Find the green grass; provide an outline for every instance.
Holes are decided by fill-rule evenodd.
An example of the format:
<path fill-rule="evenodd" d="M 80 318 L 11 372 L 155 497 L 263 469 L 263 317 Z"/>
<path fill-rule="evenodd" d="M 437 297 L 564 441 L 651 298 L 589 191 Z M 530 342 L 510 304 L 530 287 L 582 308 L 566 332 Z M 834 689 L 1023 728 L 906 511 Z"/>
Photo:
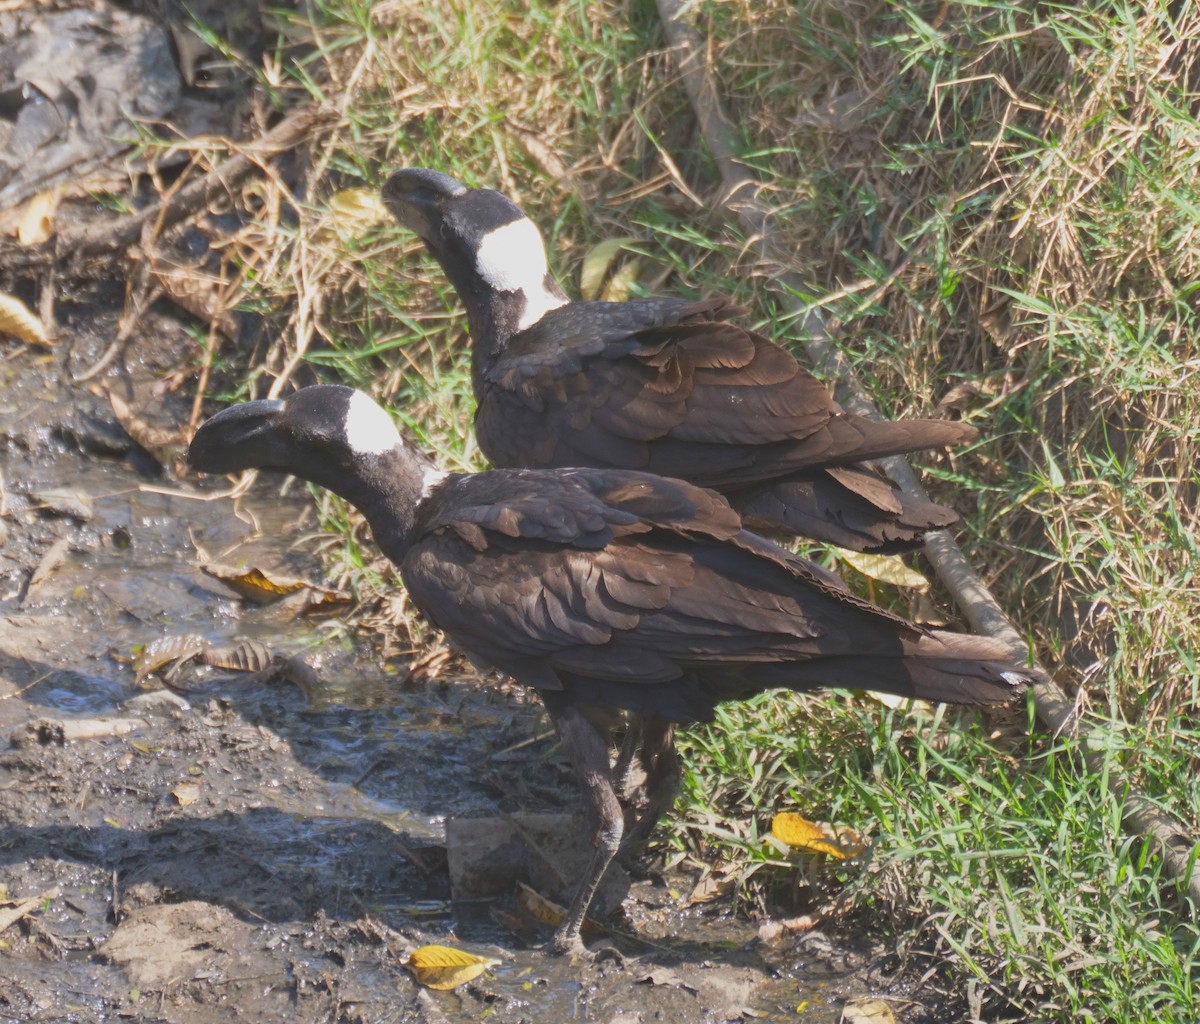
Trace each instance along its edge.
<path fill-rule="evenodd" d="M 1200 322 L 1199 14 L 1186 5 L 1098 0 L 1088 5 L 731 2 L 695 5 L 748 164 L 763 183 L 783 249 L 834 326 L 839 343 L 889 415 L 927 413 L 952 390 L 984 439 L 969 451 L 925 459 L 931 491 L 961 510 L 964 548 L 1059 681 L 1104 729 L 1103 768 L 1090 771 L 1067 742 L 1037 734 L 1014 751 L 1009 729 L 992 745 L 981 727 L 883 709 L 869 701 L 773 699 L 723 711 L 719 726 L 683 738 L 690 771 L 669 845 L 692 858 L 759 864 L 742 895 L 838 906 L 847 926 L 884 934 L 954 994 L 977 990 L 985 1020 L 1195 1021 L 1199 931 L 1143 842 L 1123 835 L 1105 771 L 1118 765 L 1166 810 L 1193 824 L 1200 815 L 1199 668 Z M 283 75 L 263 78 L 277 106 L 313 96 L 339 104 L 344 119 L 313 155 L 319 171 L 295 222 L 263 227 L 271 259 L 253 265 L 253 304 L 279 322 L 279 341 L 256 367 L 224 366 L 226 396 L 262 387 L 308 337 L 296 375 L 368 385 L 421 441 L 451 467 L 482 466 L 472 439 L 466 329 L 440 271 L 398 227 L 329 222 L 327 200 L 341 188 L 376 188 L 396 166 L 426 165 L 513 193 L 545 230 L 559 276 L 573 288 L 584 253 L 603 237 L 631 235 L 649 259 L 644 281 L 677 294 L 724 293 L 753 307 L 755 323 L 786 344 L 794 328 L 766 299 L 765 274 L 735 230 L 687 197 L 715 198 L 717 185 L 649 4 L 384 2 L 321 0 L 316 47 L 279 51 Z M 866 865 L 789 866 L 757 840 L 780 808 L 855 827 L 875 843 Z M 347 579 L 378 566 L 343 506 L 325 503 Z M 876 595 L 904 611 L 903 595 Z"/>
<path fill-rule="evenodd" d="M 1187 919 L 1146 844 L 1121 833 L 1119 804 L 1106 791 L 1105 774 L 1128 758 L 1132 737 L 1118 728 L 1095 774 L 1082 769 L 1080 752 L 1064 741 L 1035 737 L 1024 749 L 996 748 L 979 726 L 937 713 L 892 711 L 842 694 L 821 699 L 790 697 L 761 698 L 748 708 L 724 711 L 713 727 L 693 731 L 680 742 L 687 765 L 683 824 L 670 841 L 693 860 L 733 859 L 736 848 L 756 871 L 751 880 L 792 913 L 838 906 L 849 934 L 861 932 L 893 945 L 911 967 L 930 968 L 945 991 L 961 998 L 965 983 L 976 983 L 986 1020 L 1186 1020 L 1196 1013 L 1200 964 L 1200 935 Z M 780 809 L 856 830 L 872 850 L 861 862 L 780 864 L 778 854 L 760 841 Z M 1173 765 L 1156 763 L 1158 785 L 1167 781 Z M 1180 742 L 1196 744 L 1195 727 L 1176 735 Z"/>

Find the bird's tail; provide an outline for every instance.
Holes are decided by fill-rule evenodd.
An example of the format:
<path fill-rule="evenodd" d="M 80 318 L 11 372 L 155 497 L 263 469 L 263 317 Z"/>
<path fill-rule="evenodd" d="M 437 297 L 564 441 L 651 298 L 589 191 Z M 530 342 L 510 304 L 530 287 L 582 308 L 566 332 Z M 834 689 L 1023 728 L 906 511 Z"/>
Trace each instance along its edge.
<path fill-rule="evenodd" d="M 833 416 L 822 428 L 821 445 L 814 444 L 815 437 L 804 438 L 804 450 L 811 453 L 815 464 L 824 466 L 857 462 L 921 450 L 952 447 L 970 442 L 979 435 L 974 427 L 958 421 L 925 419 L 888 421 L 870 419 L 851 414 Z"/>
<path fill-rule="evenodd" d="M 726 494 L 749 528 L 795 534 L 854 550 L 884 553 L 893 553 L 919 547 L 928 531 L 951 526 L 959 520 L 955 510 L 925 499 L 910 497 L 882 473 L 864 464 L 807 471 L 782 480 L 748 487 Z"/>
<path fill-rule="evenodd" d="M 908 698 L 967 705 L 1003 705 L 1020 697 L 1032 679 L 1031 672 L 1014 664 L 1005 645 L 987 638 L 937 631 L 903 641 L 899 653 L 831 656 L 789 665 L 787 682 L 782 677 L 774 684 L 796 689 L 824 686 L 871 690 Z"/>

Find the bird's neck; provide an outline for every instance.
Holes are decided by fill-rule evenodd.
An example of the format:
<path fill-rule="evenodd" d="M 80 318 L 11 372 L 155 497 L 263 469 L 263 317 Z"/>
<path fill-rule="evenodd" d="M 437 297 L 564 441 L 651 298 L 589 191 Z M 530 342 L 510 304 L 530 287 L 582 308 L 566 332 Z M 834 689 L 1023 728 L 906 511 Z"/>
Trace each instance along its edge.
<path fill-rule="evenodd" d="M 538 322 L 548 312 L 566 304 L 568 300 L 552 278 L 546 278 L 554 288 L 532 294 L 524 291 L 508 292 L 490 290 L 475 303 L 464 301 L 472 343 L 472 374 L 475 393 L 479 394 L 483 376 L 505 353 L 513 339 Z"/>
<path fill-rule="evenodd" d="M 518 222 L 530 230 L 506 236 L 496 232 L 490 239 L 510 237 L 526 244 L 514 246 L 511 252 L 494 244 L 476 253 L 454 253 L 440 260 L 466 311 L 472 341 L 473 373 L 477 380 L 504 352 L 512 338 L 533 326 L 548 312 L 567 304 L 569 300 L 550 272 L 540 238 L 530 222 Z"/>
<path fill-rule="evenodd" d="M 415 540 L 414 526 L 420 504 L 428 494 L 446 475 L 422 454 L 404 444 L 364 460 L 355 473 L 331 488 L 361 512 L 370 526 L 376 542 L 388 559 L 398 566 Z"/>

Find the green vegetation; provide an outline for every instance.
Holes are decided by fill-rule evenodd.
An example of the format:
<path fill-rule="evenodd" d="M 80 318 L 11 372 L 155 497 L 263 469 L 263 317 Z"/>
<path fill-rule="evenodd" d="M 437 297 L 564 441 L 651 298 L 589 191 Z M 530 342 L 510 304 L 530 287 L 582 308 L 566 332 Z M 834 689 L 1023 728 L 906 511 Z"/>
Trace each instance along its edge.
<path fill-rule="evenodd" d="M 1200 358 L 1200 121 L 1200 12 L 1188 4 L 1095 0 L 1090 4 L 729 1 L 694 5 L 750 166 L 762 182 L 782 242 L 880 406 L 893 415 L 928 413 L 942 401 L 982 429 L 973 450 L 928 459 L 930 490 L 964 514 L 960 537 L 971 559 L 1063 685 L 1103 728 L 1103 771 L 1089 772 L 1069 744 L 1008 722 L 997 726 L 851 700 L 780 697 L 726 710 L 722 721 L 683 739 L 689 777 L 668 845 L 699 862 L 777 860 L 757 839 L 778 809 L 855 827 L 873 846 L 866 864 L 810 869 L 765 864 L 747 883 L 755 899 L 798 898 L 886 936 L 987 1020 L 1187 1021 L 1200 1017 L 1200 932 L 1144 842 L 1124 836 L 1105 772 L 1119 765 L 1164 808 L 1188 823 L 1200 818 L 1200 557 Z M 256 270 L 257 306 L 276 313 L 281 339 L 255 373 L 311 372 L 371 387 L 448 466 L 480 466 L 471 437 L 466 328 L 439 270 L 399 228 L 328 215 L 327 200 L 343 188 L 376 188 L 396 166 L 427 165 L 511 193 L 549 235 L 552 262 L 570 287 L 586 250 L 604 237 L 632 235 L 647 257 L 646 286 L 684 293 L 723 292 L 752 306 L 765 331 L 786 342 L 792 330 L 767 301 L 763 275 L 732 227 L 695 201 L 713 202 L 717 188 L 650 4 L 325 0 L 316 4 L 318 31 L 289 27 L 309 48 L 262 79 L 281 106 L 309 95 L 337 105 L 343 118 L 316 146 L 317 176 L 298 224 L 263 229 L 277 256 Z M 345 510 L 328 503 L 351 574 L 364 564 Z"/>

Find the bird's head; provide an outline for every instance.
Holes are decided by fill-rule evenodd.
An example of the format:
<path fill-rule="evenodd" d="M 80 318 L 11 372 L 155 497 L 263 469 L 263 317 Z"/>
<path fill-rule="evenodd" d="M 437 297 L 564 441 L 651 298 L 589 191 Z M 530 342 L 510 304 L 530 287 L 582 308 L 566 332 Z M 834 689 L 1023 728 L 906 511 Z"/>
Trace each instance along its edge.
<path fill-rule="evenodd" d="M 253 468 L 290 473 L 336 492 L 364 511 L 381 501 L 402 502 L 414 508 L 421 495 L 444 475 L 396 429 L 389 415 L 366 394 L 342 385 L 318 385 L 299 390 L 286 398 L 255 401 L 229 407 L 203 423 L 193 438 L 186 457 L 193 468 L 209 473 L 230 473 Z"/>
<path fill-rule="evenodd" d="M 421 237 L 472 313 L 472 304 L 486 304 L 506 295 L 519 297 L 518 330 L 535 323 L 544 313 L 567 302 L 549 271 L 545 245 L 537 226 L 510 199 L 493 189 L 469 188 L 442 172 L 417 167 L 393 172 L 382 189 L 383 202 L 398 222 Z"/>

